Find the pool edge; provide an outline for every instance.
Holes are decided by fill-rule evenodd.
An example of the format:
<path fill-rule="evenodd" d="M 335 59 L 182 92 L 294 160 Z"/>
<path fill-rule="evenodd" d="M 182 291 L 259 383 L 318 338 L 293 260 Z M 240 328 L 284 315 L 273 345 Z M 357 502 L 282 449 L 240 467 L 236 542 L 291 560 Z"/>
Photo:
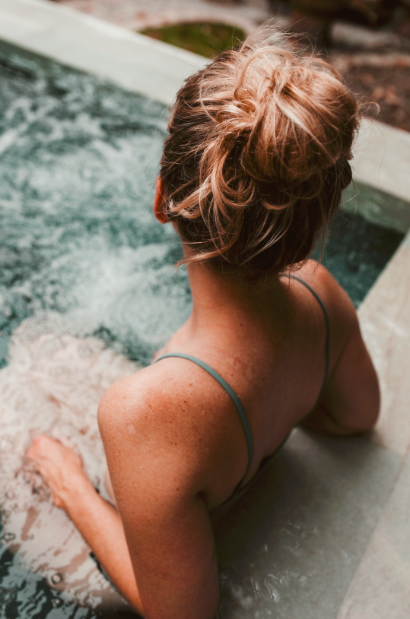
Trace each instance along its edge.
<path fill-rule="evenodd" d="M 147 96 L 168 106 L 172 104 L 176 94 L 185 79 L 193 72 L 205 66 L 208 60 L 198 55 L 152 39 L 65 6 L 58 5 L 46 0 L 0 0 L 0 39 L 32 52 L 54 59 L 73 68 L 96 74 L 124 88 Z M 356 141 L 352 166 L 355 179 L 406 201 L 410 199 L 410 176 L 406 172 L 410 167 L 410 134 L 374 120 L 364 119 Z"/>

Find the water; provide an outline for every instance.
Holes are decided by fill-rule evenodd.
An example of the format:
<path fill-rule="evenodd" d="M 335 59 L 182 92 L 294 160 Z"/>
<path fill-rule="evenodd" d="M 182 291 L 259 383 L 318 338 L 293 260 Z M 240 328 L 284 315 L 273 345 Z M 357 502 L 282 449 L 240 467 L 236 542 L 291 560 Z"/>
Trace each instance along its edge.
<path fill-rule="evenodd" d="M 89 558 L 87 549 L 64 514 L 52 507 L 39 483 L 37 494 L 32 495 L 26 472 L 21 470 L 23 452 L 35 435 L 45 432 L 71 442 L 82 453 L 88 473 L 96 486 L 101 486 L 104 459 L 96 422 L 96 406 L 106 387 L 149 361 L 153 353 L 189 315 L 190 300 L 185 270 L 175 271 L 173 264 L 181 253 L 171 228 L 158 225 L 151 211 L 156 174 L 166 126 L 166 116 L 162 105 L 124 92 L 91 77 L 63 69 L 59 65 L 18 54 L 6 47 L 0 49 L 1 108 L 0 117 L 0 215 L 1 219 L 0 322 L 3 369 L 0 373 L 1 412 L 0 485 L 3 537 L 1 543 L 1 617 L 67 616 L 88 617 L 91 611 L 75 606 L 98 607 L 102 599 L 111 601 L 110 588 Z M 74 574 L 68 568 L 73 562 L 77 564 Z"/>
<path fill-rule="evenodd" d="M 191 303 L 186 271 L 172 267 L 182 252 L 170 226 L 159 226 L 151 212 L 155 181 L 168 116 L 162 105 L 122 90 L 97 78 L 76 72 L 2 44 L 0 48 L 0 209 L 1 227 L 0 266 L 0 426 L 0 501 L 1 507 L 0 588 L 0 618 L 66 617 L 89 618 L 108 615 L 121 603 L 94 565 L 84 544 L 65 514 L 52 506 L 40 479 L 34 479 L 27 467 L 22 467 L 24 450 L 36 435 L 45 432 L 74 444 L 82 454 L 87 472 L 102 493 L 104 460 L 95 414 L 99 398 L 109 385 L 148 363 L 154 351 L 188 318 Z M 400 242 L 402 234 L 374 226 L 355 214 L 344 213 L 335 221 L 324 260 L 358 305 Z M 231 603 L 248 611 L 254 597 L 280 603 L 281 578 L 295 579 L 281 566 L 275 574 L 265 574 L 260 583 L 238 583 L 234 578 L 222 575 L 223 584 L 231 591 Z M 298 586 L 304 586 L 303 575 L 297 574 Z"/>

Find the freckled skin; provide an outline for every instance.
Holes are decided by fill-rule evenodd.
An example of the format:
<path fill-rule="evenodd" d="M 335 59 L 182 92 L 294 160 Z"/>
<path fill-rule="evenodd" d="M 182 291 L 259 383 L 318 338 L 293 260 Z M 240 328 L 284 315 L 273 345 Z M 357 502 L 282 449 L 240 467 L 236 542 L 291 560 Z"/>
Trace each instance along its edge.
<path fill-rule="evenodd" d="M 231 399 L 218 383 L 202 369 L 185 359 L 167 358 L 110 387 L 100 403 L 98 417 L 109 469 L 107 486 L 115 498 L 117 510 L 98 495 L 84 473 L 81 458 L 69 448 L 47 437 L 37 438 L 27 452 L 50 487 L 56 505 L 68 513 L 124 597 L 142 615 L 150 619 L 212 619 L 217 609 L 219 597 L 217 563 L 209 512 L 226 500 L 241 479 L 247 466 L 247 449 L 244 433 Z M 310 260 L 296 273 L 317 291 L 329 312 L 331 335 L 330 371 L 322 396 L 312 412 L 324 375 L 324 317 L 314 297 L 299 282 L 277 277 L 259 284 L 230 282 L 201 264 L 188 266 L 193 302 L 192 316 L 153 359 L 168 352 L 182 352 L 200 358 L 227 379 L 243 403 L 254 437 L 255 457 L 246 481 L 256 473 L 262 459 L 274 451 L 297 423 L 316 432 L 343 437 L 370 430 L 376 422 L 379 406 L 379 392 L 376 374 L 360 334 L 356 313 L 346 294 L 325 269 Z M 160 209 L 161 201 L 157 194 L 155 208 Z"/>

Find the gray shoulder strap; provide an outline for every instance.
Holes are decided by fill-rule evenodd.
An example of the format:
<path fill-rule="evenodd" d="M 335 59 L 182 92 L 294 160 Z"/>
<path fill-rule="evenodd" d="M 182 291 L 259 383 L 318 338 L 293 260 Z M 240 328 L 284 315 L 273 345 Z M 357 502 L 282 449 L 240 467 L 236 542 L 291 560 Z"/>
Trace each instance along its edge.
<path fill-rule="evenodd" d="M 304 285 L 312 294 L 315 298 L 321 308 L 324 316 L 326 333 L 325 336 L 325 370 L 324 377 L 320 391 L 317 399 L 315 405 L 319 401 L 327 380 L 329 371 L 330 357 L 330 322 L 328 313 L 325 306 L 323 302 L 315 290 L 308 284 L 302 279 L 293 275 L 287 275 L 291 278 L 298 281 Z"/>
<path fill-rule="evenodd" d="M 158 358 L 155 363 L 165 358 L 176 357 L 186 359 L 198 365 L 207 372 L 222 386 L 232 399 L 236 408 L 244 430 L 248 451 L 248 463 L 246 471 L 243 477 L 245 479 L 252 465 L 254 454 L 254 449 L 252 433 L 249 424 L 247 417 L 242 404 L 239 398 L 229 384 L 211 367 L 201 360 L 193 356 L 181 353 L 168 353 Z"/>

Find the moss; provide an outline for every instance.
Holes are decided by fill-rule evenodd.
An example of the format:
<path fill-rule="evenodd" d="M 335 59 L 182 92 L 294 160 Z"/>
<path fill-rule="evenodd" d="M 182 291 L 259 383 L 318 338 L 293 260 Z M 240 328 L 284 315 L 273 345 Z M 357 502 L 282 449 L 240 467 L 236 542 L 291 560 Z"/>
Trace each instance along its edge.
<path fill-rule="evenodd" d="M 141 31 L 141 33 L 153 38 L 176 46 L 206 57 L 213 58 L 222 51 L 233 48 L 240 41 L 244 40 L 246 34 L 242 29 L 235 26 L 224 24 L 208 22 L 196 22 L 192 23 L 186 23 L 172 24 L 157 28 L 148 28 Z"/>

